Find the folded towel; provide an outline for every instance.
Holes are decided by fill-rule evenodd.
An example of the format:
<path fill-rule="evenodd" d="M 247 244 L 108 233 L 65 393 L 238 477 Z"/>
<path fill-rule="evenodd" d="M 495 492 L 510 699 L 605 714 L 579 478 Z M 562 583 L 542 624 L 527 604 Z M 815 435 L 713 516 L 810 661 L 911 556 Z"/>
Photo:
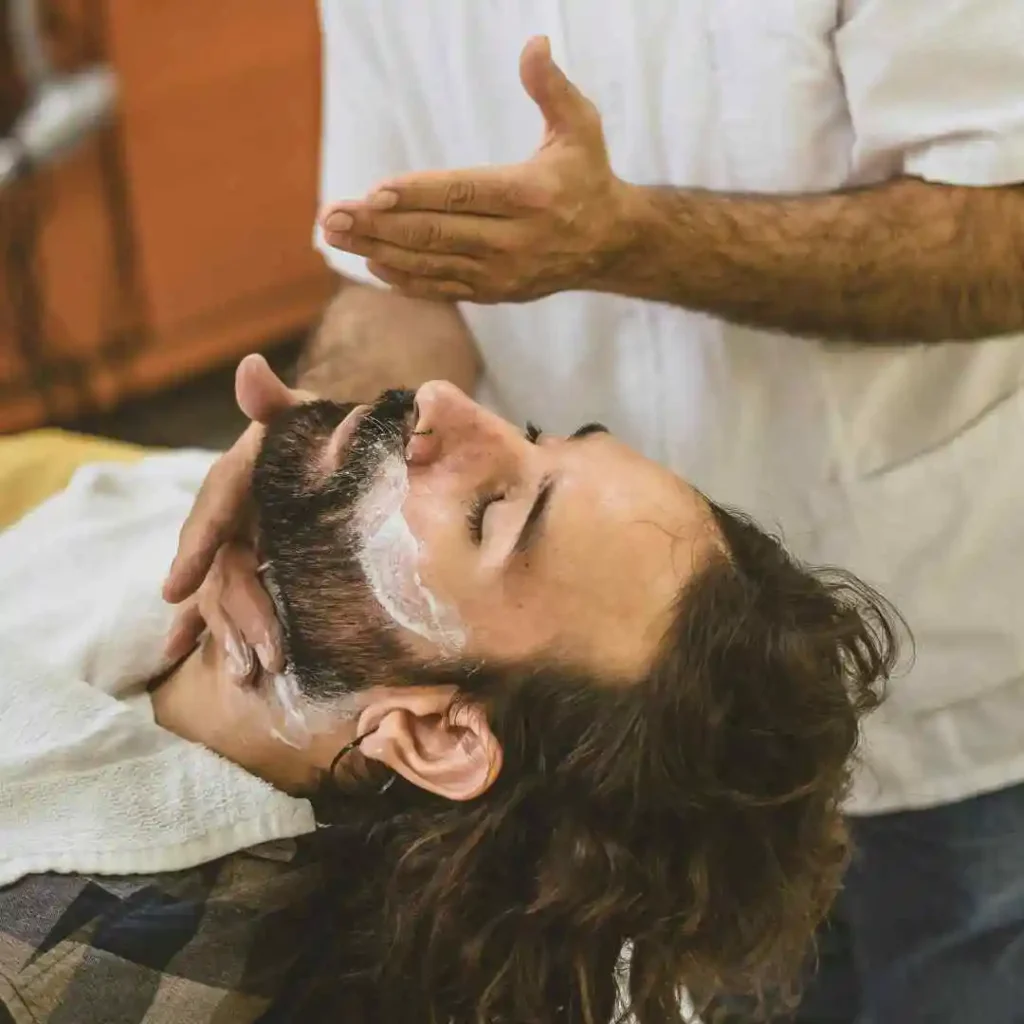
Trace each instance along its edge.
<path fill-rule="evenodd" d="M 162 602 L 159 589 L 175 549 L 178 532 L 214 454 L 191 451 L 149 457 L 133 465 L 100 464 L 82 468 L 62 491 L 0 535 L 0 886 L 31 873 L 143 874 L 184 869 L 254 845 L 297 836 L 316 828 L 309 802 L 289 797 L 207 749 L 177 737 L 155 723 L 146 683 L 167 668 L 161 648 L 174 611 Z"/>

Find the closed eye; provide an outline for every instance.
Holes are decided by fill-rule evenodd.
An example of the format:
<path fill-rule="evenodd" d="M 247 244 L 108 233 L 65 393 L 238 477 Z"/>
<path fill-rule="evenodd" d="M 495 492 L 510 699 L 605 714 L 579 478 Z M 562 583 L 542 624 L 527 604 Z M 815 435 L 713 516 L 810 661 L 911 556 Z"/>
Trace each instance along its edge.
<path fill-rule="evenodd" d="M 478 546 L 482 541 L 483 524 L 485 515 L 490 505 L 503 499 L 505 495 L 498 493 L 492 493 L 479 496 L 473 500 L 467 512 L 467 520 L 471 537 Z"/>
<path fill-rule="evenodd" d="M 467 519 L 472 540 L 478 545 L 482 543 L 482 538 L 484 518 L 489 507 L 496 502 L 504 499 L 505 495 L 501 493 L 489 493 L 478 497 L 473 500 L 467 512 Z M 547 480 L 540 489 L 522 530 L 516 544 L 516 549 L 520 549 L 527 543 L 549 500 L 553 481 Z M 568 436 L 568 440 L 575 440 L 599 433 L 611 433 L 606 426 L 598 422 L 590 422 L 579 427 Z M 524 431 L 525 438 L 531 443 L 536 444 L 544 432 L 533 423 L 527 420 Z"/>
<path fill-rule="evenodd" d="M 582 438 L 595 433 L 611 433 L 606 426 L 598 422 L 591 422 L 580 427 L 567 436 L 570 440 Z M 524 431 L 526 439 L 532 443 L 537 443 L 543 433 L 539 427 L 528 420 Z"/>

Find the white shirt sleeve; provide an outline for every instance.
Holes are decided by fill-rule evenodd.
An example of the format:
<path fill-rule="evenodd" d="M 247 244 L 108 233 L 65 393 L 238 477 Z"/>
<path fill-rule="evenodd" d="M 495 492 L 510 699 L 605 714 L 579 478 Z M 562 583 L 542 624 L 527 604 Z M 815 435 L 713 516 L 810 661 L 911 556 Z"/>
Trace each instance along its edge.
<path fill-rule="evenodd" d="M 844 22 L 834 38 L 856 137 L 856 157 L 860 167 L 897 162 L 904 173 L 939 182 L 969 186 L 995 186 L 1024 182 L 1024 2 L 1020 0 L 844 0 Z"/>
<path fill-rule="evenodd" d="M 396 108 L 400 99 L 389 82 L 388 61 L 382 43 L 387 41 L 379 29 L 373 3 L 349 3 L 344 0 L 319 0 L 322 47 L 322 122 L 319 195 L 321 204 L 362 197 L 380 180 L 406 171 L 411 167 L 407 143 Z M 314 244 L 333 270 L 357 280 L 380 284 L 366 269 L 364 258 L 328 247 L 318 224 L 314 228 Z"/>

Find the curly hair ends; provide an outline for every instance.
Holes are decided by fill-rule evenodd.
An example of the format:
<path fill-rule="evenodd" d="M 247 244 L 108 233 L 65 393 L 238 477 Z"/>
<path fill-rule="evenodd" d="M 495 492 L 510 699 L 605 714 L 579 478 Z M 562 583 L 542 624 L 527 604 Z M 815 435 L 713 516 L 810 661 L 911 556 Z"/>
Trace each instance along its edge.
<path fill-rule="evenodd" d="M 460 677 L 460 701 L 482 704 L 505 753 L 503 771 L 487 794 L 458 807 L 399 782 L 383 797 L 343 804 L 343 825 L 322 832 L 331 886 L 320 903 L 314 940 L 320 966 L 308 961 L 299 1020 L 386 1021 L 390 1024 L 602 1024 L 631 1015 L 641 1024 L 679 1022 L 684 987 L 699 1007 L 723 993 L 751 997 L 764 1008 L 793 996 L 816 929 L 837 893 L 849 850 L 840 805 L 848 786 L 861 716 L 876 706 L 897 657 L 897 615 L 876 592 L 844 571 L 813 571 L 796 563 L 778 542 L 739 514 L 712 507 L 728 550 L 686 586 L 654 670 L 643 680 L 612 686 L 550 666 L 477 666 Z"/>

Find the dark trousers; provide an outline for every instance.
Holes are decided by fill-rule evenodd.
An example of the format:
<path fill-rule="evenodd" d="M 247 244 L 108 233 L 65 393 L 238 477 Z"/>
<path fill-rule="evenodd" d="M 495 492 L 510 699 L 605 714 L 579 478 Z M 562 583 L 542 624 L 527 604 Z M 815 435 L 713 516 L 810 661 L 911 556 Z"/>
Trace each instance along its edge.
<path fill-rule="evenodd" d="M 819 937 L 819 963 L 795 1018 L 798 1024 L 1024 1024 L 1024 784 L 934 809 L 850 819 L 857 851 L 832 919 Z"/>

